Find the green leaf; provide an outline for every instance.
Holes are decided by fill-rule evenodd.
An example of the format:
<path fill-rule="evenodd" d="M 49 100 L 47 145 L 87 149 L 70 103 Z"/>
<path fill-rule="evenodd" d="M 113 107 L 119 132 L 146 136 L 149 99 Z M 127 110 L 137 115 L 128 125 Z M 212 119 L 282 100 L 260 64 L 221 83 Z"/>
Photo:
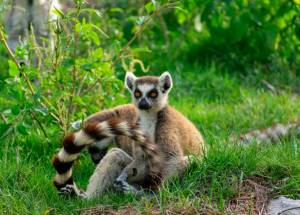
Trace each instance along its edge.
<path fill-rule="evenodd" d="M 90 31 L 88 35 L 89 37 L 92 41 L 94 43 L 98 46 L 100 45 L 100 40 L 97 33 L 92 31 L 91 32 Z"/>
<path fill-rule="evenodd" d="M 21 123 L 17 125 L 17 130 L 20 134 L 25 135 L 29 134 L 28 133 L 27 131 L 27 127 L 24 122 Z"/>
<path fill-rule="evenodd" d="M 84 105 L 84 102 L 80 96 L 75 96 L 74 98 L 74 102 L 75 104 Z"/>
<path fill-rule="evenodd" d="M 300 0 L 294 0 L 294 3 L 300 5 Z"/>
<path fill-rule="evenodd" d="M 147 19 L 148 16 L 140 16 L 139 18 L 138 16 L 137 23 L 139 25 L 143 25 Z"/>
<path fill-rule="evenodd" d="M 8 115 L 12 113 L 12 110 L 11 109 L 7 109 L 3 111 L 3 114 Z"/>
<path fill-rule="evenodd" d="M 152 14 L 156 9 L 156 7 L 153 3 L 153 1 L 150 2 L 145 5 L 145 8 L 148 14 Z"/>
<path fill-rule="evenodd" d="M 92 63 L 89 63 L 81 65 L 81 67 L 83 70 L 90 71 L 95 68 L 95 65 Z"/>
<path fill-rule="evenodd" d="M 123 11 L 123 9 L 121 8 L 112 8 L 111 7 L 110 12 L 117 13 L 122 13 Z"/>
<path fill-rule="evenodd" d="M 94 27 L 92 28 L 95 28 L 97 30 L 103 35 L 107 38 L 109 38 L 109 37 L 102 29 L 97 26 L 93 24 L 89 24 L 92 26 Z"/>
<path fill-rule="evenodd" d="M 103 57 L 103 49 L 102 48 L 98 48 L 94 51 L 93 52 L 92 54 L 93 58 L 99 59 L 102 59 Z"/>
<path fill-rule="evenodd" d="M 56 15 L 61 18 L 64 18 L 65 16 L 63 12 L 58 8 L 54 7 L 54 10 L 53 8 L 52 13 Z"/>
<path fill-rule="evenodd" d="M 66 67 L 70 67 L 74 65 L 75 63 L 74 59 L 68 58 L 66 60 L 65 58 L 62 62 L 62 66 Z"/>
<path fill-rule="evenodd" d="M 47 109 L 43 107 L 36 107 L 32 109 L 37 112 L 42 114 L 44 116 L 48 115 L 48 109 Z"/>
<path fill-rule="evenodd" d="M 15 115 L 18 115 L 20 112 L 20 108 L 18 104 L 16 105 L 14 105 L 11 110 L 13 111 L 11 112 Z"/>
<path fill-rule="evenodd" d="M 19 74 L 19 70 L 18 68 L 13 61 L 9 60 L 8 59 L 9 69 L 9 75 L 13 77 L 18 76 Z"/>
<path fill-rule="evenodd" d="M 1 123 L 0 126 L 0 138 L 7 132 L 11 125 L 12 124 L 5 124 Z"/>

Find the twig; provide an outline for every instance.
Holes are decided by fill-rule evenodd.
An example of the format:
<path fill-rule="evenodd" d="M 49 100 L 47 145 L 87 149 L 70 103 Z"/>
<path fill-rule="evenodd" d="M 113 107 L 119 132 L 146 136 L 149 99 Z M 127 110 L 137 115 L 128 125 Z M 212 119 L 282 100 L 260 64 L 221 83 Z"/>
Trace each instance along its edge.
<path fill-rule="evenodd" d="M 262 80 L 262 83 L 271 91 L 276 94 L 278 93 L 278 92 L 274 86 L 265 80 Z"/>
<path fill-rule="evenodd" d="M 264 201 L 261 209 L 259 212 L 259 215 L 263 215 L 265 210 L 265 203 Z"/>
<path fill-rule="evenodd" d="M 74 62 L 74 64 L 72 70 L 72 94 L 69 100 L 69 104 L 67 110 L 67 119 L 66 126 L 67 126 L 70 124 L 70 119 L 73 113 L 73 101 L 76 94 L 77 70 L 76 63 L 77 55 L 77 51 L 78 35 L 76 32 L 76 31 L 75 27 L 77 23 L 78 22 L 74 21 L 73 32 L 74 39 L 73 48 L 73 54 L 72 58 Z M 81 7 L 82 6 L 81 4 L 77 4 L 77 9 L 76 18 L 78 18 L 80 13 Z M 67 127 L 65 129 L 66 132 L 67 128 Z"/>
<path fill-rule="evenodd" d="M 76 93 L 77 96 L 80 96 L 81 94 L 81 92 L 85 83 L 87 76 L 87 74 L 85 74 L 81 80 L 80 84 L 79 85 L 78 89 Z"/>
<path fill-rule="evenodd" d="M 170 42 L 169 37 L 169 33 L 167 25 L 162 14 L 160 12 L 158 16 L 159 17 L 160 23 L 163 33 L 166 43 L 167 48 L 168 47 Z"/>
<path fill-rule="evenodd" d="M 8 121 L 4 115 L 4 114 L 0 112 L 0 116 L 1 118 L 4 122 L 5 123 L 6 123 L 7 125 Z"/>
<path fill-rule="evenodd" d="M 13 61 L 14 63 L 17 67 L 23 78 L 24 78 L 27 85 L 32 96 L 35 96 L 35 92 L 31 83 L 27 75 L 24 70 L 23 66 L 21 66 L 13 53 L 8 45 L 3 32 L 1 28 L 0 31 L 0 40 L 1 42 L 4 46 L 10 57 Z M 51 116 L 60 123 L 61 123 L 61 121 L 54 113 L 50 113 Z M 45 105 L 41 100 L 40 102 L 41 106 L 47 109 L 47 105 Z M 45 102 L 49 104 L 49 103 L 46 98 L 42 97 L 42 98 Z"/>
<path fill-rule="evenodd" d="M 36 116 L 34 112 L 31 110 L 30 111 L 30 112 L 32 116 L 33 119 L 35 120 L 42 131 L 45 137 L 48 138 L 47 134 L 42 124 Z"/>
<path fill-rule="evenodd" d="M 13 61 L 17 67 L 21 74 L 24 78 L 27 84 L 32 95 L 35 95 L 35 92 L 29 79 L 27 75 L 24 71 L 23 66 L 20 65 L 13 53 L 8 45 L 4 36 L 4 34 L 2 30 L 0 30 L 0 39 L 2 43 L 6 49 L 10 57 Z"/>
<path fill-rule="evenodd" d="M 157 9 L 149 16 L 147 18 L 144 22 L 140 27 L 138 31 L 136 31 L 134 35 L 124 47 L 122 48 L 117 57 L 113 62 L 111 65 L 111 69 L 112 68 L 119 62 L 122 57 L 124 53 L 130 46 L 139 36 L 144 30 L 147 25 L 153 18 L 154 17 L 159 14 L 163 9 L 168 8 L 169 4 L 163 6 L 162 7 Z"/>

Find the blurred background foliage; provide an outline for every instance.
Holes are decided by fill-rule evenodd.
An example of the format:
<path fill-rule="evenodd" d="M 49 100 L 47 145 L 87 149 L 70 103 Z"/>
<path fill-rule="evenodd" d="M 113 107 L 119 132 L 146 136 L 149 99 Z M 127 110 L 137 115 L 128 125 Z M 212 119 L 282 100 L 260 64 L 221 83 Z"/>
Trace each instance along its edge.
<path fill-rule="evenodd" d="M 159 56 L 166 58 L 166 62 L 173 62 L 178 59 L 193 62 L 217 61 L 221 64 L 232 69 L 247 71 L 260 64 L 268 65 L 267 69 L 274 72 L 283 68 L 295 69 L 299 63 L 300 29 L 300 0 L 257 0 L 253 1 L 247 0 L 227 0 L 223 1 L 213 0 L 187 0 L 177 2 L 177 5 L 163 11 L 153 18 L 151 25 L 135 40 L 129 53 L 134 57 L 142 59 L 146 65 L 153 67 L 161 62 Z M 95 14 L 89 14 L 87 19 L 95 25 L 100 27 L 110 37 L 97 42 L 96 46 L 108 48 L 112 53 L 117 53 L 119 48 L 130 40 L 143 20 L 156 9 L 150 7 L 151 1 L 140 0 L 136 1 L 131 0 L 125 1 L 118 0 L 114 1 L 89 0 L 85 7 L 95 9 L 101 12 L 101 19 Z M 4 12 L 10 8 L 10 1 L 4 0 L 0 9 L 2 13 L 1 23 L 4 24 Z M 168 1 L 152 1 L 156 4 L 163 5 Z M 2 50 L 1 57 L 5 56 Z M 1 64 L 3 69 L 5 64 Z"/>
<path fill-rule="evenodd" d="M 280 70 L 295 70 L 299 64 L 300 20 L 300 2 L 296 0 L 292 1 L 286 0 L 257 0 L 253 1 L 243 0 L 227 0 L 223 1 L 213 0 L 190 0 L 178 2 L 176 6 L 164 11 L 154 18 L 153 22 L 135 42 L 131 53 L 134 57 L 142 59 L 148 66 L 161 68 L 161 58 L 166 59 L 166 63 L 182 61 L 206 63 L 210 61 L 217 62 L 231 71 L 246 72 L 252 72 L 256 69 L 272 72 Z M 109 25 L 110 35 L 122 43 L 130 39 L 134 34 L 137 21 L 144 15 L 147 8 L 143 7 L 144 1 L 126 2 L 116 0 L 114 4 L 106 4 L 108 10 L 104 14 Z"/>

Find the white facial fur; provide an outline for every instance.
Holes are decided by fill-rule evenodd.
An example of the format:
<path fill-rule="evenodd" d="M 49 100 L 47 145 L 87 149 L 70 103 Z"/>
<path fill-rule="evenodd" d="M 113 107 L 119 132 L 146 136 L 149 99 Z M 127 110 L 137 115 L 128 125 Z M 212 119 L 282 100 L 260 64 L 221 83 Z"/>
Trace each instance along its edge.
<path fill-rule="evenodd" d="M 159 111 L 167 105 L 168 97 L 168 92 L 169 94 L 171 87 L 172 89 L 172 79 L 169 73 L 168 72 L 164 72 L 158 79 L 157 77 L 157 82 L 149 77 L 149 81 L 147 81 L 147 76 L 143 82 L 144 83 L 139 83 L 138 78 L 132 73 L 128 73 L 126 74 L 125 83 L 126 88 L 131 92 L 132 98 L 133 103 L 139 108 L 139 105 L 141 102 L 143 98 L 150 107 L 148 110 L 143 110 L 141 111 L 153 112 L 157 112 Z M 156 91 L 158 97 L 154 98 L 149 97 L 149 93 L 153 90 Z M 134 95 L 136 91 L 140 92 L 141 96 L 137 98 Z"/>

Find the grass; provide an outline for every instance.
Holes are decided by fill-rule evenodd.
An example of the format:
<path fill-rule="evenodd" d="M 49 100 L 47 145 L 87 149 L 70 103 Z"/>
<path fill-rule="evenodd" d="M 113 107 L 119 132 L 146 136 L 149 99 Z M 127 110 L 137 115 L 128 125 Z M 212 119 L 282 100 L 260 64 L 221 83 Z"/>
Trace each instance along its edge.
<path fill-rule="evenodd" d="M 225 213 L 231 200 L 241 195 L 240 188 L 249 177 L 259 177 L 269 186 L 269 197 L 284 195 L 295 198 L 300 198 L 300 141 L 296 136 L 282 140 L 280 143 L 269 145 L 265 144 L 259 145 L 254 144 L 245 148 L 231 143 L 228 138 L 233 134 L 237 135 L 255 128 L 263 128 L 277 122 L 283 123 L 297 119 L 300 114 L 300 98 L 295 94 L 296 84 L 286 87 L 286 75 L 282 73 L 275 74 L 274 79 L 275 87 L 278 87 L 279 94 L 274 94 L 263 84 L 261 80 L 272 80 L 272 77 L 261 74 L 244 76 L 234 75 L 222 71 L 214 64 L 206 66 L 186 66 L 174 73 L 174 88 L 171 93 L 170 103 L 192 120 L 202 132 L 209 147 L 207 155 L 203 161 L 194 161 L 182 179 L 176 178 L 164 184 L 154 197 L 138 197 L 112 192 L 108 192 L 98 199 L 87 201 L 60 198 L 52 185 L 54 170 L 50 162 L 51 158 L 58 148 L 60 137 L 53 133 L 48 140 L 33 132 L 26 136 L 15 136 L 1 141 L 0 160 L 0 212 L 6 214 L 46 214 L 79 213 L 78 209 L 98 205 L 108 205 L 116 209 L 129 206 L 141 212 L 153 212 L 153 206 L 158 214 L 170 210 L 192 214 L 198 211 L 216 213 Z M 88 156 L 85 153 L 75 165 L 74 179 L 81 187 L 85 187 L 94 167 Z M 4 105 L 5 99 L 0 97 L 0 104 Z"/>

